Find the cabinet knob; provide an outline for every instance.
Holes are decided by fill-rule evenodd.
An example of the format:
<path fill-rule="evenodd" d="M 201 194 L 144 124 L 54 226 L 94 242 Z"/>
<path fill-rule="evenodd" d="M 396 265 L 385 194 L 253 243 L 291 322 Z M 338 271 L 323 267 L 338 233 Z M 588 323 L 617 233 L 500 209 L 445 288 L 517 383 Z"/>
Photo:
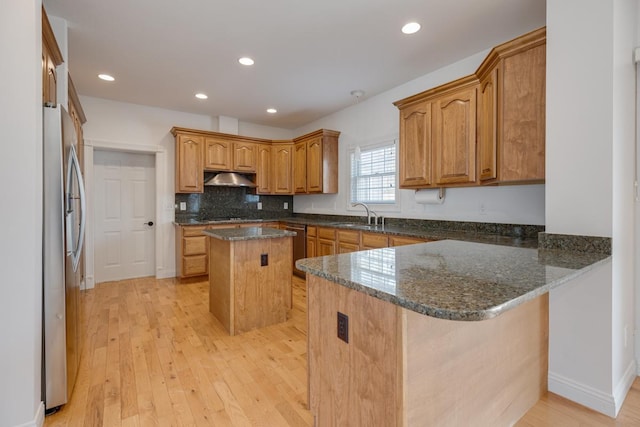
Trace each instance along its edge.
<path fill-rule="evenodd" d="M 154 224 L 154 222 L 153 221 L 149 221 L 149 222 L 144 223 L 144 225 L 153 226 Z"/>

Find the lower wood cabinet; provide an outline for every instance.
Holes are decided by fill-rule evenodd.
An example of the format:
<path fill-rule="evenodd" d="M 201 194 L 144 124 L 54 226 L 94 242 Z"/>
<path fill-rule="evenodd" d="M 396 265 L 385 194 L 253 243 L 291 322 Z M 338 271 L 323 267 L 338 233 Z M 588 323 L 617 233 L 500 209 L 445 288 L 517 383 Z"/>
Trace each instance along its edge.
<path fill-rule="evenodd" d="M 201 276 L 208 274 L 209 270 L 209 251 L 208 238 L 202 232 L 207 229 L 214 229 L 244 227 L 265 227 L 278 228 L 278 222 L 262 222 L 260 223 L 222 224 L 218 225 L 184 225 L 176 226 L 176 277 L 182 279 Z"/>
<path fill-rule="evenodd" d="M 346 253 L 354 252 L 360 250 L 360 232 L 353 230 L 345 230 L 337 229 L 337 245 L 339 254 Z"/>
<path fill-rule="evenodd" d="M 388 235 L 378 233 L 362 232 L 361 237 L 361 249 L 365 250 L 370 249 L 385 248 L 389 246 L 388 241 Z"/>
<path fill-rule="evenodd" d="M 317 257 L 317 227 L 313 226 L 307 226 L 307 232 L 306 253 L 306 257 L 308 258 Z"/>
<path fill-rule="evenodd" d="M 316 256 L 320 256 L 333 255 L 337 253 L 336 248 L 336 231 L 334 228 L 318 227 L 317 230 L 317 243 Z"/>

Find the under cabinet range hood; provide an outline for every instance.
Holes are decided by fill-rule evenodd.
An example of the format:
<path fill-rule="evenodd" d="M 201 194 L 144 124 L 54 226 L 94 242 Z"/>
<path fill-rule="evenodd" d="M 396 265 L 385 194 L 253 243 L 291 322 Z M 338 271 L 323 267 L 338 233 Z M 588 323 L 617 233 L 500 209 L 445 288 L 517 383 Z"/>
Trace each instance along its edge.
<path fill-rule="evenodd" d="M 211 178 L 206 181 L 204 185 L 209 186 L 215 186 L 238 187 L 248 187 L 255 188 L 257 185 L 246 177 L 244 175 L 232 172 L 223 172 L 215 175 Z"/>

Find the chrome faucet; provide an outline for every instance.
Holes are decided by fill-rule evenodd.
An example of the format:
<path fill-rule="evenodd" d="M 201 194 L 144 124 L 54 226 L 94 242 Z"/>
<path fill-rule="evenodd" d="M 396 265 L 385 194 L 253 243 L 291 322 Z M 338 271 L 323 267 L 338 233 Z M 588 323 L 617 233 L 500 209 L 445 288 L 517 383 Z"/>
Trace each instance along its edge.
<path fill-rule="evenodd" d="M 365 203 L 359 202 L 355 202 L 357 203 L 352 203 L 352 207 L 355 207 L 359 205 L 365 208 L 367 216 L 367 224 L 371 226 L 371 218 L 372 214 L 375 215 L 376 221 L 377 224 L 377 215 L 375 212 L 371 211 L 369 207 Z"/>

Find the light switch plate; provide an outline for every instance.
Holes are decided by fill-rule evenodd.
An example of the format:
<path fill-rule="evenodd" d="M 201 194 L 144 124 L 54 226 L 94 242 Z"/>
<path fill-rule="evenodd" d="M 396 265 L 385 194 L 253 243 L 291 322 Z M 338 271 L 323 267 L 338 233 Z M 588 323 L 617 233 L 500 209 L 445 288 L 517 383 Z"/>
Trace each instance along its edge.
<path fill-rule="evenodd" d="M 257 208 L 258 210 L 262 210 L 262 202 L 258 202 L 257 204 Z"/>
<path fill-rule="evenodd" d="M 288 202 L 284 202 L 284 209 L 287 210 L 288 208 Z"/>
<path fill-rule="evenodd" d="M 186 209 L 186 202 L 180 202 L 180 209 L 181 211 L 185 211 Z"/>

